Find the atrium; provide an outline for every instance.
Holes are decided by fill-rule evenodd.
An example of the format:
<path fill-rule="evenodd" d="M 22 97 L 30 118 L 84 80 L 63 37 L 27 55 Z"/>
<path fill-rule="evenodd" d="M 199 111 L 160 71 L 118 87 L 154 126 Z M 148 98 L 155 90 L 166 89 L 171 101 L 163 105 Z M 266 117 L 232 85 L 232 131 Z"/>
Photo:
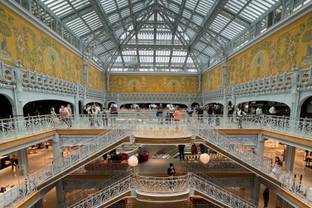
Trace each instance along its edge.
<path fill-rule="evenodd" d="M 96 208 L 100 207 L 115 208 L 224 208 L 312 208 L 312 0 L 0 0 L 0 208 Z"/>

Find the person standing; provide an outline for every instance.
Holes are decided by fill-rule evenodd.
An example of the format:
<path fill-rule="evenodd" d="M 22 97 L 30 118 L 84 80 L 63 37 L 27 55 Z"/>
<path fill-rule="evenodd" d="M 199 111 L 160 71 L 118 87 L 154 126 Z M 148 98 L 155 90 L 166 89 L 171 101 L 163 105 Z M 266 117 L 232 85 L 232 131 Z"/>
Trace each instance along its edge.
<path fill-rule="evenodd" d="M 269 203 L 269 196 L 270 192 L 269 188 L 266 188 L 263 193 L 264 207 L 265 208 L 267 208 Z"/>
<path fill-rule="evenodd" d="M 157 108 L 156 116 L 159 124 L 162 124 L 163 122 L 163 109 L 160 107 Z"/>
<path fill-rule="evenodd" d="M 61 105 L 60 110 L 59 108 L 60 119 L 69 127 L 71 127 L 70 123 L 68 121 L 69 114 L 68 109 L 63 106 L 65 105 Z"/>
<path fill-rule="evenodd" d="M 66 109 L 68 113 L 67 120 L 68 121 L 69 127 L 72 127 L 72 110 L 70 104 L 69 104 L 64 108 Z"/>
<path fill-rule="evenodd" d="M 175 186 L 174 181 L 174 176 L 176 175 L 176 171 L 174 166 L 173 163 L 170 163 L 168 170 L 167 168 L 167 173 L 169 177 L 169 189 L 172 191 L 174 191 L 174 184 Z"/>
<path fill-rule="evenodd" d="M 185 145 L 184 144 L 180 144 L 179 146 L 178 144 L 179 154 L 179 159 L 181 160 L 185 160 Z"/>

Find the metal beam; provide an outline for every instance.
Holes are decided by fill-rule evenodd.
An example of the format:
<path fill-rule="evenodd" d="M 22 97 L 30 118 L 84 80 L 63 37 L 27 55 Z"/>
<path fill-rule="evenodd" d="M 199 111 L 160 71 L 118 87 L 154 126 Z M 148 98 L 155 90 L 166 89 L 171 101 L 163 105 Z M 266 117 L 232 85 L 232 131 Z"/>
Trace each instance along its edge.
<path fill-rule="evenodd" d="M 167 16 L 162 14 L 163 11 L 159 13 L 162 17 L 164 20 L 165 21 L 167 22 L 169 27 L 173 30 L 173 24 L 168 17 L 165 17 Z M 180 41 L 186 46 L 187 46 L 187 42 L 179 32 L 177 29 L 176 34 L 177 36 Z M 199 73 L 200 73 L 200 69 L 198 61 L 196 58 L 197 57 L 192 56 L 193 61 L 196 68 L 198 72 Z"/>
<path fill-rule="evenodd" d="M 175 33 L 176 33 L 178 26 L 182 17 L 183 12 L 185 7 L 186 1 L 187 0 L 183 0 L 181 5 L 179 9 L 178 18 L 176 18 L 174 24 L 174 28 L 172 32 L 172 39 L 171 41 L 173 45 L 174 43 Z M 169 64 L 169 68 L 171 68 L 172 57 L 173 53 L 173 49 L 171 49 L 170 54 Z"/>
<path fill-rule="evenodd" d="M 105 30 L 106 34 L 108 34 L 109 35 L 116 46 L 116 47 L 118 50 L 119 55 L 122 56 L 122 53 L 120 49 L 120 43 L 118 39 L 115 35 L 113 31 L 109 22 L 108 23 L 108 18 L 102 7 L 101 2 L 100 4 L 99 0 L 89 0 L 89 1 L 93 7 L 95 11 L 99 17 L 100 20 L 104 27 L 103 29 Z"/>
<path fill-rule="evenodd" d="M 90 4 L 87 5 L 80 8 L 75 11 L 73 11 L 61 17 L 60 16 L 60 20 L 64 23 L 66 23 L 78 18 L 81 16 L 82 16 L 93 11 L 94 11 L 92 5 Z"/>
<path fill-rule="evenodd" d="M 203 35 L 203 34 L 207 32 L 207 30 L 217 15 L 219 14 L 220 10 L 222 10 L 224 6 L 229 0 L 218 0 L 220 1 L 216 1 L 212 8 L 211 8 L 209 13 L 205 18 L 202 25 L 201 29 L 199 32 L 191 42 L 190 45 L 191 48 L 193 48 Z M 216 41 L 218 44 L 222 52 L 223 51 L 224 53 L 224 49 L 223 46 Z M 215 42 L 215 38 L 213 38 L 214 40 Z"/>

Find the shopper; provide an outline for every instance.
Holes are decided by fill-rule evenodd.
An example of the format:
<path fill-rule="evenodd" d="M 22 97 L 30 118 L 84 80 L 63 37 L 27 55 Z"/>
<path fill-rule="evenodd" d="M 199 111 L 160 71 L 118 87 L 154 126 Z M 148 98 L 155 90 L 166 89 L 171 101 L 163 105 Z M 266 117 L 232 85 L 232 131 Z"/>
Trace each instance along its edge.
<path fill-rule="evenodd" d="M 170 163 L 169 168 L 168 167 L 167 172 L 168 176 L 173 177 L 176 175 L 176 171 L 174 166 L 173 163 Z"/>
<path fill-rule="evenodd" d="M 179 159 L 181 160 L 185 160 L 185 145 L 184 144 L 180 144 L 179 146 L 178 144 L 179 154 Z"/>
<path fill-rule="evenodd" d="M 51 106 L 50 111 L 51 119 L 54 126 L 56 126 L 58 124 L 58 120 L 57 115 L 53 106 L 52 108 Z"/>
<path fill-rule="evenodd" d="M 176 175 L 176 171 L 174 166 L 173 163 L 170 163 L 168 170 L 167 168 L 167 173 L 169 177 L 169 187 L 170 191 L 174 191 L 174 185 L 175 187 L 174 180 L 174 176 Z"/>
<path fill-rule="evenodd" d="M 158 107 L 156 112 L 156 116 L 159 124 L 162 124 L 163 122 L 163 109 L 160 107 Z"/>
<path fill-rule="evenodd" d="M 68 113 L 67 122 L 68 120 L 69 126 L 70 127 L 72 127 L 72 115 L 73 117 L 71 106 L 69 103 L 65 108 L 67 109 Z"/>
<path fill-rule="evenodd" d="M 192 143 L 191 150 L 191 154 L 193 155 L 197 155 L 198 153 L 198 152 L 195 142 L 193 145 Z"/>
<path fill-rule="evenodd" d="M 269 203 L 269 196 L 270 192 L 269 188 L 266 188 L 263 193 L 264 207 L 265 208 L 267 208 Z"/>
<path fill-rule="evenodd" d="M 276 155 L 275 160 L 274 166 L 272 170 L 272 171 L 274 175 L 278 178 L 279 178 L 283 163 L 279 157 L 277 156 Z"/>
<path fill-rule="evenodd" d="M 142 147 L 139 147 L 138 151 L 138 155 L 139 159 L 138 157 L 139 163 L 143 163 L 144 161 L 144 151 Z"/>
<path fill-rule="evenodd" d="M 71 127 L 71 126 L 68 120 L 69 120 L 69 113 L 67 107 L 66 109 L 64 105 L 61 105 L 61 106 L 59 110 L 60 118 L 63 122 L 64 123 L 69 127 Z"/>

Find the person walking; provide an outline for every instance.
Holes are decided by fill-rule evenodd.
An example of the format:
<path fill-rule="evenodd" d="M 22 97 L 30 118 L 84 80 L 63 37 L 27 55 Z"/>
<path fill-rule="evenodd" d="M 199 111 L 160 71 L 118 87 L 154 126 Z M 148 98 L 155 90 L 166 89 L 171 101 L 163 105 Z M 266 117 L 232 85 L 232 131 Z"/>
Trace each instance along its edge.
<path fill-rule="evenodd" d="M 265 208 L 267 208 L 269 203 L 269 196 L 270 192 L 269 188 L 266 188 L 263 193 L 264 207 Z"/>
<path fill-rule="evenodd" d="M 71 127 L 71 126 L 68 120 L 69 114 L 67 107 L 66 109 L 64 105 L 61 105 L 60 110 L 59 108 L 60 119 L 69 127 L 67 128 Z"/>

